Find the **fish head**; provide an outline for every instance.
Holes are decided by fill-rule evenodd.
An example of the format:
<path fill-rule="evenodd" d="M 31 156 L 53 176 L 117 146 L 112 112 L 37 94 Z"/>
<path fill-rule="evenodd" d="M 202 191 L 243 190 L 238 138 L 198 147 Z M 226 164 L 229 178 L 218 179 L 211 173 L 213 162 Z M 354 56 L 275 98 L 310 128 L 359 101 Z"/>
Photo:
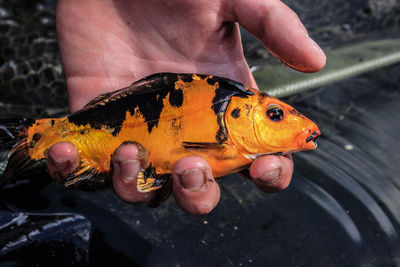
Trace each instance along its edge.
<path fill-rule="evenodd" d="M 246 157 L 253 158 L 263 155 L 280 153 L 285 154 L 293 152 L 316 149 L 317 145 L 315 141 L 319 137 L 321 133 L 316 124 L 289 105 L 281 101 L 262 92 L 254 90 L 255 94 L 247 98 L 239 98 L 233 99 L 228 108 L 227 124 L 228 130 L 236 146 L 242 148 Z"/>
<path fill-rule="evenodd" d="M 285 153 L 316 149 L 317 145 L 315 141 L 319 137 L 321 133 L 316 124 L 312 121 L 300 113 L 291 106 L 273 97 L 266 95 L 261 95 L 263 96 L 258 98 L 253 106 L 254 110 L 253 118 L 254 128 L 254 133 L 259 143 L 261 149 L 267 153 L 271 152 L 276 153 L 280 152 Z"/>

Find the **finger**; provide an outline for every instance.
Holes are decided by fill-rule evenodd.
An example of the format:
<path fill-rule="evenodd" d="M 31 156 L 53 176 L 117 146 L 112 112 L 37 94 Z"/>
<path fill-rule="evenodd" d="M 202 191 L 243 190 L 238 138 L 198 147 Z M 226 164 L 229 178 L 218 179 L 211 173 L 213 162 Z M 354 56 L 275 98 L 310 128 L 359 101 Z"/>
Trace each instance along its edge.
<path fill-rule="evenodd" d="M 272 54 L 289 66 L 300 71 L 307 72 L 314 72 L 320 70 L 325 64 L 326 60 L 326 56 L 320 48 L 309 36 L 307 31 L 294 11 L 280 1 L 274 0 L 256 0 L 246 1 L 238 0 L 233 2 L 234 15 L 241 25 L 263 42 L 263 43 Z"/>
<path fill-rule="evenodd" d="M 55 179 L 59 182 L 63 182 L 69 174 L 73 172 L 77 168 L 79 164 L 79 157 L 78 152 L 76 148 L 73 143 L 67 142 L 61 142 L 54 145 L 48 150 L 47 165 L 48 170 L 51 177 Z"/>
<path fill-rule="evenodd" d="M 122 200 L 132 203 L 141 202 L 148 202 L 152 197 L 153 193 L 151 192 L 146 193 L 138 192 L 137 187 L 137 178 L 139 171 L 143 168 L 147 166 L 147 156 L 145 152 L 144 154 L 143 148 L 131 143 L 124 143 L 116 149 L 112 157 L 112 176 L 113 186 L 116 193 Z"/>
<path fill-rule="evenodd" d="M 252 180 L 259 188 L 265 192 L 270 193 L 275 193 L 283 190 L 289 186 L 293 172 L 293 162 L 291 154 L 284 156 L 265 156 L 258 158 L 254 161 L 250 167 L 250 175 Z"/>
<path fill-rule="evenodd" d="M 212 175 L 210 167 L 207 161 L 201 157 L 189 156 L 178 161 L 173 168 L 173 190 L 176 201 L 181 207 L 181 208 L 190 213 L 195 214 L 206 214 L 212 211 L 218 203 L 220 196 L 220 190 L 218 185 Z"/>

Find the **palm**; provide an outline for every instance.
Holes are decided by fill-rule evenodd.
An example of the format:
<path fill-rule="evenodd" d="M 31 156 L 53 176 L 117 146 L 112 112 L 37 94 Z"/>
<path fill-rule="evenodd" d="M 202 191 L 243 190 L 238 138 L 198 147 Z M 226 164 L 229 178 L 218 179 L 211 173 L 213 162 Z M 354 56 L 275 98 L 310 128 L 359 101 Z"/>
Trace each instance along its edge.
<path fill-rule="evenodd" d="M 121 1 L 116 4 L 107 1 L 101 2 L 88 1 L 78 6 L 68 1 L 62 3 L 59 8 L 68 13 L 60 16 L 58 21 L 60 37 L 60 44 L 63 61 L 69 87 L 71 108 L 75 111 L 95 96 L 106 91 L 114 90 L 127 85 L 140 78 L 156 72 L 187 72 L 210 73 L 231 78 L 253 86 L 255 85 L 243 56 L 240 40 L 240 33 L 236 24 L 223 22 L 227 19 L 221 16 L 221 9 L 216 1 L 177 1 L 169 1 L 166 7 L 165 2 L 155 1 Z"/>

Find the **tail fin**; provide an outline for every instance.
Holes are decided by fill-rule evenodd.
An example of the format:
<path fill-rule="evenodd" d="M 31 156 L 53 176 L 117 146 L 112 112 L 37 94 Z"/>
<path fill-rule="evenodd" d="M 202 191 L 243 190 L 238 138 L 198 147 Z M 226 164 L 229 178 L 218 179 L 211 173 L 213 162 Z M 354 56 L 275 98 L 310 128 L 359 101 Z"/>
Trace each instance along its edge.
<path fill-rule="evenodd" d="M 10 152 L 7 166 L 0 180 L 0 188 L 4 187 L 7 183 L 11 182 L 13 178 L 19 175 L 24 168 L 30 165 L 35 162 L 31 159 L 29 155 L 29 151 L 27 139 L 27 131 L 29 127 L 33 124 L 34 120 L 28 119 L 22 118 L 24 119 L 0 119 L 0 148 L 8 148 L 12 147 Z"/>

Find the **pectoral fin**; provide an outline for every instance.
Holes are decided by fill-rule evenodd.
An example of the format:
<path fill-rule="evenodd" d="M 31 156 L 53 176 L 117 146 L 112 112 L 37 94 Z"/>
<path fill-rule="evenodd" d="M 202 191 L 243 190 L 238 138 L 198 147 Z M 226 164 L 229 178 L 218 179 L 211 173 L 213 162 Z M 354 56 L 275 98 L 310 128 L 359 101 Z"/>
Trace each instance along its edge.
<path fill-rule="evenodd" d="M 157 190 L 153 195 L 151 200 L 147 204 L 151 207 L 156 207 L 160 205 L 164 201 L 168 198 L 172 191 L 172 183 L 170 174 L 158 175 L 156 174 L 156 170 L 150 165 L 146 169 L 139 172 L 137 179 L 137 187 L 138 191 L 144 193 L 153 191 Z"/>
<path fill-rule="evenodd" d="M 222 143 L 211 143 L 191 142 L 182 142 L 182 146 L 186 149 L 189 150 L 195 155 L 207 158 L 214 158 L 224 160 L 228 159 L 232 159 L 236 157 L 238 153 L 236 147 L 230 144 Z"/>
<path fill-rule="evenodd" d="M 208 149 L 222 149 L 225 147 L 224 144 L 216 143 L 211 143 L 193 142 L 182 142 L 182 146 L 187 149 L 197 149 L 201 150 Z"/>
<path fill-rule="evenodd" d="M 159 189 L 165 185 L 169 180 L 170 179 L 170 175 L 157 175 L 156 172 L 155 168 L 150 164 L 147 168 L 139 172 L 137 179 L 137 188 L 139 192 L 148 192 L 153 191 Z"/>
<path fill-rule="evenodd" d="M 78 186 L 91 180 L 98 174 L 97 170 L 96 170 L 87 164 L 81 162 L 79 167 L 72 172 L 67 178 L 64 182 L 64 185 L 67 187 L 74 186 Z"/>
<path fill-rule="evenodd" d="M 66 187 L 72 187 L 87 186 L 87 188 L 100 188 L 106 185 L 110 181 L 109 172 L 100 172 L 90 164 L 86 159 L 81 160 L 79 166 L 71 174 L 67 176 L 66 180 L 62 181 Z"/>

